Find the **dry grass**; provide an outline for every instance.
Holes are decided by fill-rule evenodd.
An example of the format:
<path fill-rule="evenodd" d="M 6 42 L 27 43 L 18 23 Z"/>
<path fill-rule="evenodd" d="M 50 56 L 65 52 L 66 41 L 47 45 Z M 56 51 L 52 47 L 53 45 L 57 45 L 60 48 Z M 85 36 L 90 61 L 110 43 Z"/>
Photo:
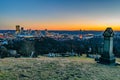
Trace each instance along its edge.
<path fill-rule="evenodd" d="M 120 66 L 110 66 L 99 64 L 98 64 L 93 60 L 95 59 L 86 58 L 85 56 L 81 57 L 67 57 L 63 58 L 63 57 L 52 58 L 44 57 L 40 56 L 40 58 L 20 58 L 14 59 L 16 58 L 10 58 L 0 59 L 0 80 L 119 80 L 120 78 Z M 117 61 L 120 61 L 120 59 L 117 59 Z"/>

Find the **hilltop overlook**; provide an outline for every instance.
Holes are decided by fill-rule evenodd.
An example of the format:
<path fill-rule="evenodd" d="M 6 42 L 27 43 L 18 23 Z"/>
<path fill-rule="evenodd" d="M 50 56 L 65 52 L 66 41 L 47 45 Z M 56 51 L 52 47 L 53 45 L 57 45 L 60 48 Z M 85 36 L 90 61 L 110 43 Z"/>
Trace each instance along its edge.
<path fill-rule="evenodd" d="M 120 78 L 120 73 L 119 75 L 120 70 L 120 66 L 111 66 L 99 64 L 94 61 L 94 59 L 90 58 L 86 58 L 84 54 L 82 57 L 57 57 L 53 58 L 45 57 L 41 56 L 37 58 L 8 58 L 0 59 L 0 80 L 119 80 Z M 120 60 L 120 59 L 117 59 L 118 63 Z"/>

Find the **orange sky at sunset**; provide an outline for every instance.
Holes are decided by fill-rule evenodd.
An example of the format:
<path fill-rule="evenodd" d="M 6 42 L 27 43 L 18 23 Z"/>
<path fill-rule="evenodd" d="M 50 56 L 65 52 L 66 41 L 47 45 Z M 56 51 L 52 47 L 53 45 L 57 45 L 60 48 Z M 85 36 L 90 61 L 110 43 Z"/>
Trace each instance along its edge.
<path fill-rule="evenodd" d="M 108 27 L 112 27 L 113 29 L 114 30 L 119 31 L 120 29 L 120 25 L 104 25 L 100 24 L 102 25 L 95 24 L 97 25 L 89 24 L 67 24 L 63 23 L 57 24 L 59 23 L 52 23 L 54 24 L 50 23 L 44 24 L 40 23 L 42 24 L 35 23 L 31 23 L 27 24 L 21 23 L 20 24 L 17 23 L 13 24 L 9 24 L 13 26 L 9 26 L 5 29 L 13 30 L 14 29 L 15 31 L 15 26 L 17 25 L 21 25 L 19 26 L 24 27 L 24 29 L 40 30 L 48 29 L 49 30 L 81 30 L 79 29 L 84 30 L 91 30 L 102 31 L 106 29 Z M 4 26 L 3 29 L 4 31 Z"/>
<path fill-rule="evenodd" d="M 18 25 L 25 28 L 25 29 L 42 30 L 46 29 L 51 30 L 91 30 L 95 30 L 99 31 L 100 30 L 104 30 L 108 27 L 112 27 L 114 31 L 115 30 L 120 31 L 120 0 L 0 0 L 0 30 L 15 30 L 15 26 Z"/>
<path fill-rule="evenodd" d="M 90 26 L 89 25 L 87 26 L 88 25 L 84 26 L 79 25 L 81 26 L 73 25 L 71 25 L 67 26 L 69 25 L 64 26 L 60 25 L 57 25 L 53 26 L 55 25 L 51 26 L 47 26 L 49 25 L 44 26 L 40 26 L 35 25 L 31 26 L 26 26 L 23 28 L 27 29 L 38 30 L 42 30 L 46 29 L 51 30 L 81 30 L 79 29 L 84 30 L 91 30 L 100 31 L 104 31 L 107 27 L 111 27 L 113 30 L 118 31 L 120 30 L 119 26 L 95 26 L 97 25 Z"/>

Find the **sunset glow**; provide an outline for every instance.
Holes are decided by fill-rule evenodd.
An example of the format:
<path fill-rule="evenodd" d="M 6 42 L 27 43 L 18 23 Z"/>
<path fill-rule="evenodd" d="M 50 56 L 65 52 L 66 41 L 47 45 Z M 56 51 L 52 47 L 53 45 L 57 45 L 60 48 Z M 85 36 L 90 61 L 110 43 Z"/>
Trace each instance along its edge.
<path fill-rule="evenodd" d="M 41 30 L 47 29 L 50 30 L 91 30 L 105 30 L 105 28 L 110 26 L 111 28 L 112 26 L 113 30 L 120 30 L 120 9 L 119 11 L 120 5 L 119 6 L 120 1 L 118 0 L 0 0 L 0 29 L 4 29 L 11 30 L 15 29 L 15 25 L 20 25 L 24 27 L 26 28 L 24 29 L 31 29 L 36 30 L 34 29 Z"/>

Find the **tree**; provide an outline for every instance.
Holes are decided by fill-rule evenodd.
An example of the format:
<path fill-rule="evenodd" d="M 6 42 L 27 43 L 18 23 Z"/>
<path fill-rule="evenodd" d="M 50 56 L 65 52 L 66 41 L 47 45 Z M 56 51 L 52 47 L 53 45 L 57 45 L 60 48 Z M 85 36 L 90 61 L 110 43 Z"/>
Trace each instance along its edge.
<path fill-rule="evenodd" d="M 9 53 L 6 47 L 2 46 L 0 46 L 0 58 L 8 57 L 9 55 Z"/>
<path fill-rule="evenodd" d="M 34 42 L 33 41 L 23 40 L 22 42 L 21 40 L 21 45 L 19 51 L 19 53 L 23 56 L 27 57 L 31 55 L 33 51 L 34 52 L 35 51 L 34 44 Z"/>

